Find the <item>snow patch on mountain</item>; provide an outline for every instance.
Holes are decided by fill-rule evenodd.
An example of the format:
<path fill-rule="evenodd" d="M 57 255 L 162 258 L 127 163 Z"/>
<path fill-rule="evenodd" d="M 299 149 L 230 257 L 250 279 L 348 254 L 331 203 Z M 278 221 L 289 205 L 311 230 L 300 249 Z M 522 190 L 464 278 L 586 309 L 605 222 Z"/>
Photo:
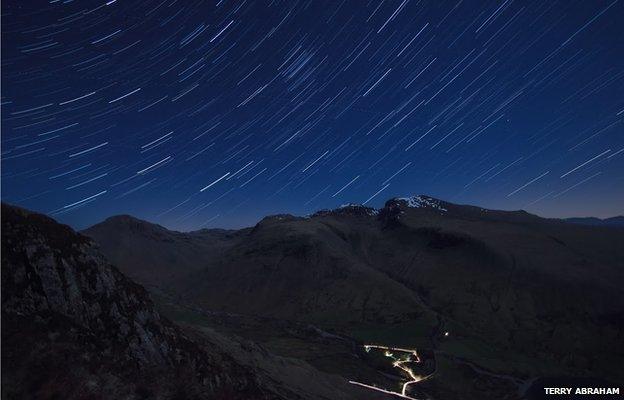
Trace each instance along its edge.
<path fill-rule="evenodd" d="M 426 196 L 420 195 L 408 197 L 401 198 L 397 198 L 397 200 L 402 201 L 406 203 L 408 207 L 413 208 L 429 208 L 438 210 L 442 212 L 447 212 L 448 210 L 442 206 L 440 201 L 436 199 Z"/>

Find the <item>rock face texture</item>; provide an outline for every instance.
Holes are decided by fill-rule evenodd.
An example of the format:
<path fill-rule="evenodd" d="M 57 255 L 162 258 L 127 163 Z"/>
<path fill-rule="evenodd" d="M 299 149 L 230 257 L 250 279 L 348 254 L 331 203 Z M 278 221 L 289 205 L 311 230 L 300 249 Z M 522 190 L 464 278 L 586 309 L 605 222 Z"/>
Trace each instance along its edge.
<path fill-rule="evenodd" d="M 44 216 L 2 205 L 2 365 L 3 399 L 26 398 L 169 398 L 177 396 L 181 398 L 274 398 L 260 389 L 253 374 L 226 356 L 203 348 L 189 339 L 182 330 L 160 317 L 144 289 L 124 276 L 98 253 L 91 240 Z"/>
<path fill-rule="evenodd" d="M 318 371 L 303 361 L 275 356 L 253 342 L 220 333 L 207 326 L 195 329 L 188 326 L 180 327 L 159 314 L 145 289 L 122 274 L 103 257 L 92 240 L 45 216 L 2 204 L 2 399 L 86 399 L 257 400 L 274 399 L 313 400 L 328 399 L 343 400 L 380 398 L 350 384 L 343 378 Z M 135 220 L 124 218 L 125 222 L 136 228 Z"/>
<path fill-rule="evenodd" d="M 388 200 L 381 210 L 350 204 L 334 210 L 324 210 L 305 218 L 282 215 L 263 219 L 254 228 L 232 231 L 171 232 L 143 221 L 141 232 L 110 219 L 84 231 L 102 245 L 102 250 L 125 273 L 139 277 L 159 275 L 159 271 L 176 271 L 176 277 L 158 287 L 208 310 L 309 322 L 324 327 L 335 327 L 355 336 L 366 329 L 369 340 L 395 340 L 437 348 L 457 358 L 525 378 L 545 375 L 604 376 L 616 382 L 624 377 L 616 366 L 624 360 L 624 300 L 621 295 L 624 278 L 624 229 L 613 227 L 584 226 L 539 217 L 523 211 L 500 211 L 450 203 L 422 195 Z M 138 246 L 161 251 L 159 269 L 149 269 L 150 263 L 134 262 Z M 216 249 L 194 263 L 185 262 L 199 245 Z M 454 334 L 448 339 L 437 340 L 446 330 Z M 385 333 L 373 336 L 372 331 Z"/>
<path fill-rule="evenodd" d="M 436 364 L 434 377 L 411 388 L 414 398 L 449 399 L 475 398 L 486 399 L 515 398 L 537 377 L 551 376 L 601 378 L 613 383 L 624 379 L 621 366 L 624 361 L 624 300 L 620 294 L 624 281 L 624 230 L 616 227 L 586 226 L 540 218 L 522 211 L 506 212 L 453 204 L 425 196 L 391 199 L 379 210 L 352 204 L 304 217 L 281 215 L 265 218 L 254 227 L 236 231 L 210 230 L 182 233 L 127 216 L 113 217 L 79 234 L 45 216 L 3 204 L 2 213 L 2 399 L 353 399 L 382 398 L 382 393 L 349 384 L 349 380 L 381 384 L 396 391 L 407 377 L 390 375 L 362 350 L 362 342 L 414 347 Z M 177 325 L 162 317 L 158 310 L 184 325 Z"/>

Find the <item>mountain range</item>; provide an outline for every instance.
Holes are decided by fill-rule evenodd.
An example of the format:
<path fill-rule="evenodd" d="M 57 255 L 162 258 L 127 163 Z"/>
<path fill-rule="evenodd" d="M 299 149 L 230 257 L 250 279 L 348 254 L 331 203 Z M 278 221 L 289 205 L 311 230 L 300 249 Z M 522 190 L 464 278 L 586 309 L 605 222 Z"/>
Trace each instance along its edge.
<path fill-rule="evenodd" d="M 567 222 L 574 223 L 583 225 L 606 226 L 613 226 L 624 227 L 624 216 L 618 216 L 614 217 L 602 219 L 593 217 L 582 217 L 568 218 L 564 220 Z"/>
<path fill-rule="evenodd" d="M 594 226 L 538 217 L 522 211 L 499 211 L 449 203 L 424 195 L 388 200 L 380 210 L 352 204 L 302 217 L 279 215 L 267 217 L 253 227 L 237 230 L 208 229 L 180 233 L 127 215 L 110 218 L 79 233 L 38 214 L 2 205 L 2 266 L 3 318 L 2 343 L 23 343 L 1 361 L 21 366 L 14 372 L 3 371 L 3 394 L 8 381 L 15 398 L 27 398 L 23 388 L 62 395 L 69 389 L 103 395 L 113 385 L 119 393 L 137 398 L 148 389 L 138 384 L 166 370 L 147 398 L 173 396 L 184 387 L 183 399 L 193 395 L 220 398 L 394 398 L 377 388 L 415 398 L 444 399 L 516 399 L 529 397 L 534 381 L 550 377 L 579 377 L 617 382 L 624 380 L 620 366 L 624 361 L 624 299 L 620 292 L 624 281 L 624 229 L 613 226 Z M 419 360 L 408 371 L 396 368 L 383 354 L 375 354 L 375 346 L 413 350 Z M 64 372 L 60 362 L 80 365 L 72 376 L 33 378 L 32 369 Z M 37 348 L 50 349 L 45 357 L 32 350 Z"/>
<path fill-rule="evenodd" d="M 249 341 L 231 337 L 210 329 L 197 330 L 175 324 L 160 314 L 144 288 L 124 276 L 101 255 L 92 240 L 45 216 L 2 204 L 2 399 L 282 399 L 335 399 L 377 398 L 337 377 L 319 371 L 302 361 L 280 357 Z"/>

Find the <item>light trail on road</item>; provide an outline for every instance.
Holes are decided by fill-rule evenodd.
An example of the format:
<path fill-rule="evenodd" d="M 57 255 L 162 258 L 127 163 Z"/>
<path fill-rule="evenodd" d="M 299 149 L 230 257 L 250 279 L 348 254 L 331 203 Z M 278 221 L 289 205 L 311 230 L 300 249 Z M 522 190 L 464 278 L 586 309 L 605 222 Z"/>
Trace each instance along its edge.
<path fill-rule="evenodd" d="M 393 391 L 355 381 L 349 381 L 349 383 L 384 393 L 394 395 L 403 398 L 413 400 L 419 400 L 406 394 L 409 386 L 410 385 L 426 380 L 432 377 L 435 372 L 425 376 L 416 375 L 412 369 L 405 365 L 406 364 L 412 362 L 420 363 L 421 359 L 416 349 L 408 349 L 392 347 L 380 345 L 370 345 L 364 345 L 365 350 L 368 352 L 372 349 L 384 350 L 384 354 L 385 356 L 393 359 L 392 365 L 408 374 L 411 379 L 404 383 L 400 392 Z M 405 359 L 397 359 L 392 352 L 400 352 L 408 354 Z"/>
<path fill-rule="evenodd" d="M 369 389 L 388 394 L 411 400 L 420 400 L 415 398 L 404 395 L 398 392 L 388 390 L 369 385 L 355 381 L 349 381 L 349 383 Z"/>

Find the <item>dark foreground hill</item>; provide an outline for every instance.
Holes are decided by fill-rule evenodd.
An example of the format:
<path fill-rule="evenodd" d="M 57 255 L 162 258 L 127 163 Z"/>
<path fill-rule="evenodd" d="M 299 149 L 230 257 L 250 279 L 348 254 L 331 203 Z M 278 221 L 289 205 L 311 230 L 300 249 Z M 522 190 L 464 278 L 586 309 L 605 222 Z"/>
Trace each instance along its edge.
<path fill-rule="evenodd" d="M 283 215 L 268 217 L 252 228 L 235 231 L 209 230 L 181 233 L 129 217 L 113 217 L 83 232 L 98 241 L 104 254 L 125 273 L 148 286 L 172 315 L 197 324 L 212 323 L 174 308 L 184 305 L 204 314 L 218 312 L 281 321 L 310 323 L 341 334 L 388 345 L 415 346 L 434 352 L 438 369 L 435 377 L 421 384 L 435 398 L 502 398 L 500 394 L 514 387 L 513 393 L 521 395 L 523 383 L 540 376 L 569 376 L 602 377 L 620 383 L 624 378 L 621 366 L 624 362 L 624 229 L 576 225 L 557 220 L 547 220 L 522 211 L 508 212 L 451 204 L 422 195 L 404 199 L 392 199 L 380 210 L 354 205 L 319 212 L 306 218 Z M 240 321 L 224 323 L 228 329 L 262 342 L 277 353 L 301 355 L 310 343 L 288 336 L 277 339 L 266 323 L 262 334 L 253 329 L 243 329 Z M 322 370 L 343 373 L 343 361 L 302 356 Z"/>
<path fill-rule="evenodd" d="M 302 361 L 274 356 L 254 343 L 224 335 L 205 327 L 201 331 L 175 325 L 158 313 L 144 288 L 127 278 L 101 256 L 90 239 L 45 216 L 2 204 L 2 399 L 278 399 L 351 399 L 372 398 L 372 394 L 347 382 L 341 378 L 320 372 Z"/>

